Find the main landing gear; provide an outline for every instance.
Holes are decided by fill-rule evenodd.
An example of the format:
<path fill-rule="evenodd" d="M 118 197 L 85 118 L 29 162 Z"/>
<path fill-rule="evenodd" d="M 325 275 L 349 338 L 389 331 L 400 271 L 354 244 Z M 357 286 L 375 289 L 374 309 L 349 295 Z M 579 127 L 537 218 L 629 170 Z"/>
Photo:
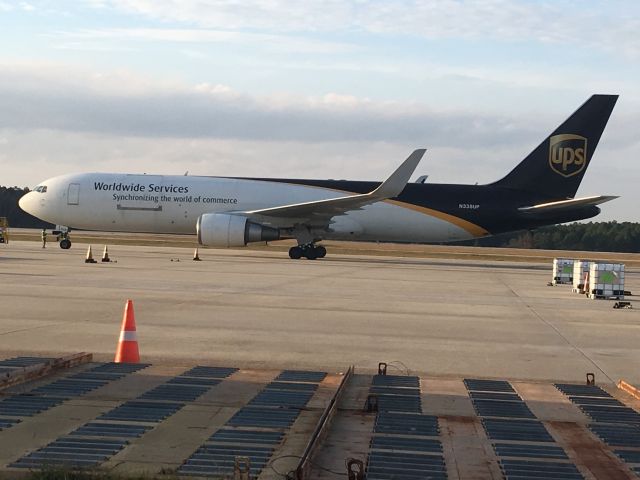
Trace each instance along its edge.
<path fill-rule="evenodd" d="M 314 260 L 318 258 L 324 258 L 327 252 L 325 247 L 321 245 L 308 244 L 306 245 L 301 245 L 290 248 L 289 255 L 291 259 L 299 259 L 304 256 L 306 258 L 310 260 Z"/>

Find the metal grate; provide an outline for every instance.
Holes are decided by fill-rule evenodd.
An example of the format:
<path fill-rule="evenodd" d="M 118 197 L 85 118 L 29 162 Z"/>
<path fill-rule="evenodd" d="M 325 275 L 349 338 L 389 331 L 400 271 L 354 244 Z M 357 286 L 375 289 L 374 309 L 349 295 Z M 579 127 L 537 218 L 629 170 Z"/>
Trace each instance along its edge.
<path fill-rule="evenodd" d="M 374 427 L 374 433 L 396 434 L 405 435 L 439 436 L 438 418 L 434 416 L 418 414 L 402 413 L 392 413 L 384 412 L 377 415 Z"/>
<path fill-rule="evenodd" d="M 567 480 L 584 478 L 573 463 L 553 462 L 547 461 L 543 462 L 528 460 L 499 460 L 501 468 L 507 479 L 515 478 L 522 479 L 538 479 L 553 480 L 558 479 Z"/>
<path fill-rule="evenodd" d="M 494 443 L 493 446 L 495 452 L 498 457 L 522 457 L 546 459 L 555 459 L 564 460 L 569 458 L 561 447 L 554 445 L 536 445 L 516 443 Z"/>
<path fill-rule="evenodd" d="M 573 396 L 569 396 L 569 399 L 574 403 L 578 405 L 590 405 L 609 406 L 613 406 L 624 407 L 625 405 L 616 399 L 608 397 L 589 397 Z"/>
<path fill-rule="evenodd" d="M 83 395 L 107 384 L 109 380 L 77 379 L 71 377 L 67 378 L 63 378 L 46 385 L 35 388 L 29 393 L 49 396 L 60 397 L 66 399 Z"/>
<path fill-rule="evenodd" d="M 266 385 L 264 389 L 267 390 L 285 390 L 300 391 L 315 392 L 319 386 L 314 383 L 307 383 L 285 382 L 278 382 L 274 381 Z"/>
<path fill-rule="evenodd" d="M 578 396 L 601 397 L 611 397 L 611 395 L 599 387 L 594 385 L 574 384 L 569 384 L 557 383 L 553 385 L 563 393 L 568 396 Z"/>
<path fill-rule="evenodd" d="M 182 375 L 173 378 L 168 381 L 167 384 L 188 385 L 199 385 L 214 386 L 218 384 L 223 380 L 215 378 L 199 377 L 187 377 Z"/>
<path fill-rule="evenodd" d="M 478 415 L 482 417 L 498 417 L 521 418 L 528 418 L 535 419 L 535 416 L 524 402 L 501 401 L 495 400 L 483 400 L 473 399 L 472 401 Z"/>
<path fill-rule="evenodd" d="M 378 386 L 395 387 L 407 387 L 417 389 L 421 388 L 420 387 L 419 377 L 415 376 L 406 376 L 384 375 L 374 375 L 372 381 L 372 389 Z"/>
<path fill-rule="evenodd" d="M 283 409 L 264 407 L 249 407 L 247 406 L 240 409 L 226 424 L 233 426 L 242 426 L 266 428 L 286 429 L 290 427 L 299 415 L 300 409 Z"/>
<path fill-rule="evenodd" d="M 0 403 L 0 415 L 13 416 L 27 416 L 29 417 L 51 408 L 63 402 L 64 398 L 59 398 L 35 396 L 28 394 L 21 394 L 3 399 Z"/>
<path fill-rule="evenodd" d="M 107 437 L 130 438 L 136 438 L 141 436 L 153 427 L 142 425 L 135 425 L 124 423 L 112 423 L 90 422 L 70 433 L 73 436 L 86 436 Z"/>
<path fill-rule="evenodd" d="M 488 437 L 492 440 L 502 440 L 536 442 L 553 442 L 553 439 L 542 422 L 533 420 L 513 420 L 493 419 L 483 418 L 482 422 Z"/>
<path fill-rule="evenodd" d="M 502 392 L 506 392 L 515 393 L 515 391 L 511 385 L 508 381 L 496 380 L 474 379 L 464 379 L 463 381 L 467 389 L 471 391 L 479 391 Z"/>
<path fill-rule="evenodd" d="M 138 397 L 140 400 L 160 400 L 184 402 L 193 401 L 208 391 L 210 387 L 208 386 L 187 385 L 173 384 L 166 383 L 158 386 Z"/>
<path fill-rule="evenodd" d="M 375 450 L 370 452 L 368 459 L 366 476 L 367 480 L 382 480 L 401 479 L 405 480 L 434 479 L 447 479 L 445 463 L 443 457 L 438 455 L 428 455 L 403 452 L 395 452 L 389 451 Z"/>
<path fill-rule="evenodd" d="M 1 360 L 0 363 L 0 367 L 8 367 L 8 369 L 22 368 L 34 365 L 41 364 L 54 360 L 56 358 L 48 357 L 40 357 L 22 356 Z"/>
<path fill-rule="evenodd" d="M 610 446 L 625 447 L 636 447 L 640 448 L 640 427 L 631 425 L 612 425 L 590 424 L 588 428 L 605 443 Z"/>
<path fill-rule="evenodd" d="M 49 465 L 66 465 L 82 467 L 95 466 L 116 453 L 126 446 L 127 441 L 121 440 L 106 440 L 102 439 L 92 440 L 68 437 L 62 437 L 43 448 L 29 454 L 12 463 L 9 467 L 24 468 L 37 468 Z"/>
<path fill-rule="evenodd" d="M 20 422 L 21 421 L 20 419 L 10 418 L 0 418 L 0 431 L 4 429 L 10 428 L 12 426 Z"/>
<path fill-rule="evenodd" d="M 211 445 L 205 444 L 199 448 L 196 452 L 179 467 L 178 473 L 182 475 L 193 475 L 207 477 L 232 474 L 234 470 L 235 461 L 237 456 L 248 457 L 250 461 L 250 472 L 252 476 L 257 478 L 261 471 L 266 465 L 273 452 L 273 448 L 269 447 L 251 447 L 220 445 Z"/>
<path fill-rule="evenodd" d="M 239 370 L 236 368 L 222 367 L 200 366 L 196 366 L 181 375 L 181 377 L 202 377 L 223 379 L 228 377 Z"/>
<path fill-rule="evenodd" d="M 371 450 L 399 450 L 426 453 L 431 453 L 442 454 L 442 445 L 439 440 L 418 438 L 413 437 L 385 436 L 373 435 L 370 445 Z"/>
<path fill-rule="evenodd" d="M 247 444 L 263 444 L 276 445 L 280 443 L 284 437 L 284 433 L 279 431 L 249 430 L 240 430 L 224 428 L 214 433 L 208 440 L 210 442 L 220 443 Z"/>
<path fill-rule="evenodd" d="M 99 419 L 110 420 L 130 421 L 137 422 L 159 422 L 172 415 L 178 410 L 184 407 L 184 403 L 170 402 L 154 402 L 133 400 L 128 401 L 112 410 L 99 417 Z"/>
<path fill-rule="evenodd" d="M 145 363 L 119 363 L 109 362 L 96 367 L 88 371 L 96 373 L 118 373 L 124 375 L 130 374 L 140 370 L 146 368 L 152 364 Z"/>
<path fill-rule="evenodd" d="M 510 401 L 521 402 L 523 401 L 519 395 L 514 393 L 495 392 L 475 391 L 469 391 L 469 394 L 472 399 L 483 400 L 489 400 Z"/>
<path fill-rule="evenodd" d="M 278 381 L 320 383 L 323 381 L 327 374 L 326 372 L 316 371 L 288 370 L 284 370 L 274 379 Z"/>
<path fill-rule="evenodd" d="M 628 407 L 614 407 L 594 405 L 579 405 L 581 410 L 596 422 L 609 423 L 640 424 L 640 413 Z"/>
<path fill-rule="evenodd" d="M 624 461 L 628 463 L 640 463 L 640 451 L 636 450 L 622 450 L 618 449 L 613 452 Z"/>

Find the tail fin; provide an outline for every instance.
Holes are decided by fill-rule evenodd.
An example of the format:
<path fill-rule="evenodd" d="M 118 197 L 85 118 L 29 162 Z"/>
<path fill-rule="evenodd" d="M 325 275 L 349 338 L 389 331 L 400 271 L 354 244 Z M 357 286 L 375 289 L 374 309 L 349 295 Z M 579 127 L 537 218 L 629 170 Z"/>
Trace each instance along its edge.
<path fill-rule="evenodd" d="M 574 197 L 591 159 L 617 100 L 618 95 L 593 95 L 504 178 L 492 185 L 544 194 L 550 199 L 562 199 Z"/>

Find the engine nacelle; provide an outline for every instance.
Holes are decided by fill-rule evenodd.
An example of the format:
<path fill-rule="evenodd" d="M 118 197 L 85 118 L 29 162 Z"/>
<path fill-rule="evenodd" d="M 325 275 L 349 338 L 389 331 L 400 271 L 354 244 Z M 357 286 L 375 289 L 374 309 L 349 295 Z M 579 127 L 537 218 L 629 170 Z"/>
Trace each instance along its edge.
<path fill-rule="evenodd" d="M 280 238 L 280 234 L 279 229 L 265 226 L 250 221 L 245 217 L 240 215 L 220 214 L 204 214 L 199 217 L 197 224 L 197 229 L 198 241 L 200 245 L 226 248 L 231 247 L 242 247 L 252 242 L 261 242 L 277 240 Z"/>

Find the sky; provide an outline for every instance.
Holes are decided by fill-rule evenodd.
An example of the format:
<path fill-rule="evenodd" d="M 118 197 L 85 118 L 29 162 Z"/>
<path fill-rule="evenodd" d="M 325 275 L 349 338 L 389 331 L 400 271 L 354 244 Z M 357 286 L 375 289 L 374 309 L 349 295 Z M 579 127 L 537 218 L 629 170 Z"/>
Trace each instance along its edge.
<path fill-rule="evenodd" d="M 592 1 L 588 0 L 326 0 L 322 1 L 240 0 L 50 0 L 0 2 L 0 185 L 32 188 L 48 177 L 75 172 L 108 172 L 270 177 L 382 180 L 416 147 L 429 149 L 414 176 L 428 174 L 432 183 L 487 183 L 500 179 L 594 92 L 621 95 L 577 195 L 621 195 L 619 199 L 604 205 L 599 220 L 640 221 L 640 9 L 637 0 Z"/>

